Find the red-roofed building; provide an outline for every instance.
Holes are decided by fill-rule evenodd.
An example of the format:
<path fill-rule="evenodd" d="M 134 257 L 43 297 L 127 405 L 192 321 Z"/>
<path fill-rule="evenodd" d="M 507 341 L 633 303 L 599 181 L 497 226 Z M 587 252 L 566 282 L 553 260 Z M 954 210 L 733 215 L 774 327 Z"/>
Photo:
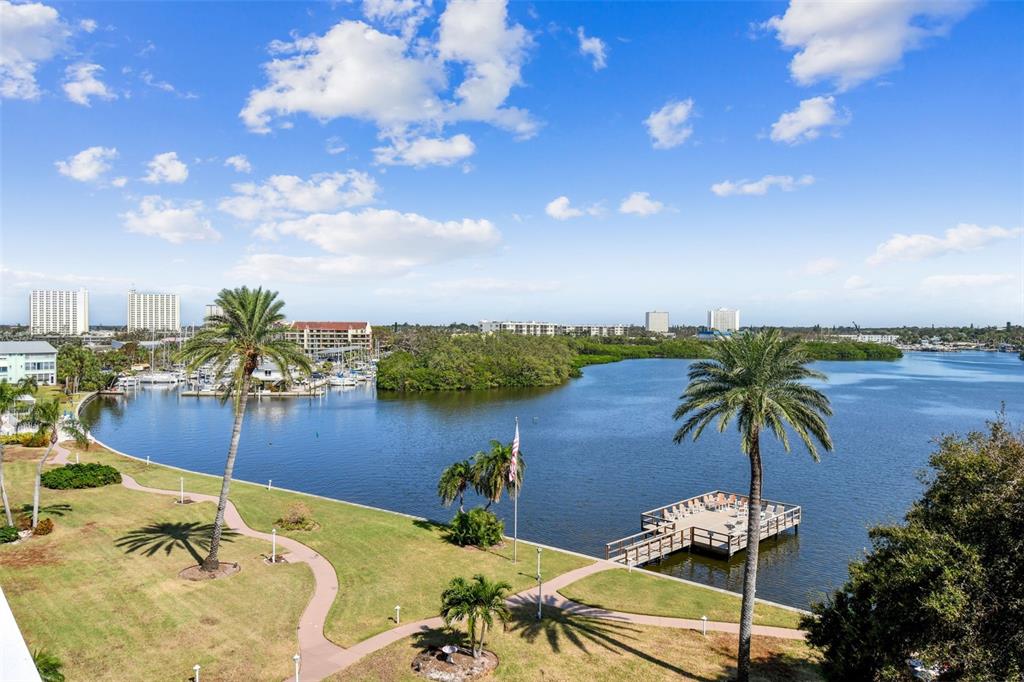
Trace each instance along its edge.
<path fill-rule="evenodd" d="M 315 358 L 320 351 L 331 348 L 360 347 L 370 350 L 372 346 L 372 329 L 369 323 L 365 322 L 303 321 L 289 322 L 285 332 L 285 338 L 297 342 L 311 358 Z"/>

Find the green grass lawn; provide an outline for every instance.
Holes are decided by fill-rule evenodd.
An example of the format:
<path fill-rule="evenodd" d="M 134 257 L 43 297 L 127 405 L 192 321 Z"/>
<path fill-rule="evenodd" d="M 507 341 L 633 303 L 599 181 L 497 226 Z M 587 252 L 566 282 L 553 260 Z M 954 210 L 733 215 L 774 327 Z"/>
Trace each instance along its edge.
<path fill-rule="evenodd" d="M 488 551 L 453 546 L 443 540 L 440 527 L 396 514 L 372 510 L 336 501 L 319 499 L 235 481 L 230 497 L 251 527 L 269 532 L 277 519 L 283 517 L 291 504 L 301 501 L 308 506 L 319 527 L 311 531 L 279 531 L 316 549 L 334 565 L 339 578 L 339 592 L 325 628 L 326 636 L 344 647 L 393 627 L 394 606 L 401 605 L 402 620 L 412 621 L 438 615 L 440 594 L 452 577 L 480 572 L 490 577 L 509 581 L 517 592 L 535 584 L 535 548 L 521 541 L 519 549 L 520 563 L 513 565 L 511 544 Z M 185 476 L 187 490 L 219 495 L 220 479 L 186 473 L 117 456 L 94 446 L 88 453 L 78 449 L 82 461 L 102 461 L 113 464 L 146 486 L 178 490 L 180 477 Z M 585 558 L 555 551 L 543 552 L 544 574 L 551 577 L 591 563 Z"/>
<path fill-rule="evenodd" d="M 642 680 L 729 680 L 735 673 L 736 636 L 710 632 L 706 638 L 694 631 L 652 627 L 569 616 L 556 610 L 547 610 L 543 621 L 537 624 L 530 609 L 519 613 L 505 632 L 500 627 L 487 639 L 486 648 L 497 655 L 500 663 L 492 678 L 504 681 L 524 681 L 542 680 L 554 682 Z M 451 642 L 454 636 L 440 631 L 432 631 L 396 643 L 368 656 L 352 667 L 330 678 L 336 681 L 386 681 L 390 682 L 423 680 L 410 670 L 413 659 L 427 645 L 439 646 Z M 821 679 L 816 655 L 801 641 L 755 637 L 752 644 L 752 679 L 764 682 L 802 682 Z"/>
<path fill-rule="evenodd" d="M 296 646 L 295 626 L 314 588 L 312 574 L 305 565 L 268 566 L 261 559 L 266 543 L 240 537 L 226 544 L 224 553 L 243 567 L 240 573 L 228 579 L 202 583 L 182 581 L 177 573 L 197 560 L 189 548 L 202 555 L 203 526 L 213 520 L 213 504 L 175 505 L 171 499 L 110 486 L 93 490 L 41 491 L 42 518 L 52 517 L 56 525 L 54 533 L 14 545 L 0 545 L 0 581 L 30 648 L 48 650 L 62 658 L 67 680 L 184 680 L 196 663 L 203 665 L 203 679 L 231 680 L 282 679 L 289 674 Z M 34 465 L 42 450 L 8 447 L 4 470 L 13 509 L 31 503 Z"/>
<path fill-rule="evenodd" d="M 671 617 L 699 618 L 705 614 L 711 621 L 738 622 L 741 602 L 740 598 L 702 587 L 650 575 L 641 570 L 612 570 L 591 575 L 560 590 L 562 595 L 577 602 L 611 610 Z M 759 603 L 755 608 L 754 623 L 759 624 L 794 628 L 798 627 L 800 613 Z"/>

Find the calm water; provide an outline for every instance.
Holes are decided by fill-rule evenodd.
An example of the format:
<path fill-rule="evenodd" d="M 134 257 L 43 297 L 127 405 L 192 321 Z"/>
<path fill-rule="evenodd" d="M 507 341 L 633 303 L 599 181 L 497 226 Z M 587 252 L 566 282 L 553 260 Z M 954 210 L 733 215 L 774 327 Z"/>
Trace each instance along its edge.
<path fill-rule="evenodd" d="M 277 485 L 442 520 L 453 513 L 440 507 L 435 496 L 436 477 L 446 464 L 485 448 L 490 437 L 511 440 L 514 416 L 520 416 L 524 457 L 528 467 L 519 509 L 520 537 L 601 556 L 605 542 L 639 531 L 639 512 L 716 488 L 746 491 L 749 469 L 734 433 L 707 432 L 700 442 L 674 445 L 671 415 L 685 382 L 688 360 L 638 360 L 585 368 L 585 376 L 556 389 L 504 390 L 410 397 L 376 396 L 373 388 L 338 389 L 321 399 L 281 399 L 250 403 L 235 475 L 254 482 L 270 479 Z M 837 413 L 830 423 L 837 449 L 815 465 L 803 451 L 786 454 L 773 443 L 766 444 L 764 496 L 804 506 L 801 533 L 762 545 L 758 596 L 800 606 L 845 579 L 847 561 L 860 556 L 867 543 L 866 526 L 899 519 L 921 488 L 915 474 L 925 465 L 936 435 L 982 428 L 1005 401 L 1008 416 L 1019 424 L 1024 413 L 1024 363 L 1012 354 L 964 353 L 956 354 L 909 354 L 899 362 L 816 363 L 831 379 L 825 388 Z M 214 399 L 181 398 L 175 390 L 146 389 L 129 398 L 97 400 L 89 408 L 100 417 L 95 434 L 113 447 L 154 461 L 220 475 L 229 437 L 231 412 Z M 728 562 L 684 554 L 656 569 L 738 591 L 742 577 L 742 554 Z M 511 502 L 503 500 L 497 509 L 511 530 Z"/>

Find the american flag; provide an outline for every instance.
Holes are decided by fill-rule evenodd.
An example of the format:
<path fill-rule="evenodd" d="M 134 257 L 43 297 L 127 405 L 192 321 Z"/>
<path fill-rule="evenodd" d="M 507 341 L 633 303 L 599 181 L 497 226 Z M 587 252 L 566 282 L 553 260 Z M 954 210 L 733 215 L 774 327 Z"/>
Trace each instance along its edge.
<path fill-rule="evenodd" d="M 509 471 L 509 482 L 516 482 L 517 478 L 518 463 L 520 446 L 520 438 L 518 424 L 518 419 L 516 419 L 515 433 L 512 445 L 512 453 Z"/>

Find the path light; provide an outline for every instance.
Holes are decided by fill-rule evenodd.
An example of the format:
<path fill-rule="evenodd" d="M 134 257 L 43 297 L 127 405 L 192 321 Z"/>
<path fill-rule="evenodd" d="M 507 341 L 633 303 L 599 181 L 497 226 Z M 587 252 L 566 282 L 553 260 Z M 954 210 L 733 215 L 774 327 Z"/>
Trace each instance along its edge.
<path fill-rule="evenodd" d="M 268 479 L 267 489 L 268 491 L 271 490 L 272 484 L 272 479 Z"/>
<path fill-rule="evenodd" d="M 148 454 L 146 460 L 147 466 L 151 465 L 150 464 L 150 457 Z"/>
<path fill-rule="evenodd" d="M 193 666 L 194 676 L 193 678 L 194 682 L 199 682 L 200 678 L 200 673 L 201 665 L 197 664 Z"/>
<path fill-rule="evenodd" d="M 395 609 L 395 620 L 396 624 L 400 624 L 400 606 L 396 604 Z"/>
<path fill-rule="evenodd" d="M 76 459 L 76 464 L 80 464 L 79 453 L 76 451 L 75 455 Z"/>
<path fill-rule="evenodd" d="M 702 635 L 706 637 L 706 628 L 708 619 L 706 615 L 702 615 L 701 619 L 702 623 Z"/>
<path fill-rule="evenodd" d="M 272 551 L 271 562 L 272 564 L 276 563 L 276 527 L 272 529 Z"/>
<path fill-rule="evenodd" d="M 184 481 L 183 477 L 180 477 L 180 501 L 179 499 L 180 504 L 184 504 Z"/>
<path fill-rule="evenodd" d="M 300 662 L 301 658 L 300 654 L 296 653 L 293 657 L 294 665 L 294 678 L 295 682 L 300 682 Z"/>

